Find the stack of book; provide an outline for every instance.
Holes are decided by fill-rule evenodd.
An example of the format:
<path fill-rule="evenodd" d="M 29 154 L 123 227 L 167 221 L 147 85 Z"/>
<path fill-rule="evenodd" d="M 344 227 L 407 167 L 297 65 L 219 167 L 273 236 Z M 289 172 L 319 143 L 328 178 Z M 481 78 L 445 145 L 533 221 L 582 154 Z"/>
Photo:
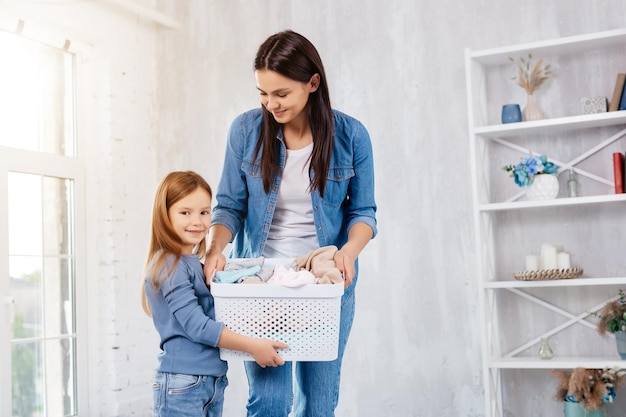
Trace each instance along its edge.
<path fill-rule="evenodd" d="M 625 161 L 626 163 L 626 154 L 621 152 L 614 152 L 613 155 L 614 180 L 615 186 L 615 193 L 618 194 L 626 192 L 624 188 L 625 180 L 624 175 L 626 172 Z"/>
<path fill-rule="evenodd" d="M 626 73 L 618 73 L 616 82 L 613 93 L 612 99 L 609 105 L 609 111 L 626 110 L 626 89 L 624 88 L 626 81 Z"/>
<path fill-rule="evenodd" d="M 609 111 L 613 111 L 626 110 L 626 89 L 624 88 L 626 83 L 626 73 L 618 73 L 613 93 L 612 99 L 609 105 Z M 626 173 L 626 168 L 624 164 L 626 163 L 626 154 L 619 152 L 614 152 L 613 155 L 614 179 L 615 187 L 615 193 L 617 194 L 625 192 L 624 186 L 625 182 L 624 174 Z"/>

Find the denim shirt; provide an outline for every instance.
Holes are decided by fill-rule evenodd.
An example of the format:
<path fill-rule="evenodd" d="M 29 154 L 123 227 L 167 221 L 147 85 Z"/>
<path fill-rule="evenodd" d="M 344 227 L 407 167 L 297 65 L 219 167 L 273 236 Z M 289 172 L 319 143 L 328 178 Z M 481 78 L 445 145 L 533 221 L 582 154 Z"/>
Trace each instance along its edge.
<path fill-rule="evenodd" d="M 235 118 L 229 130 L 225 161 L 216 197 L 217 203 L 212 212 L 212 224 L 219 224 L 228 228 L 234 236 L 231 257 L 244 258 L 258 257 L 262 255 L 271 225 L 281 180 L 280 175 L 275 178 L 268 194 L 264 191 L 260 165 L 255 159 L 255 147 L 259 137 L 262 121 L 262 110 L 258 108 L 244 113 Z M 334 110 L 335 132 L 334 143 L 323 199 L 317 190 L 310 192 L 316 231 L 320 246 L 334 245 L 340 248 L 347 240 L 348 231 L 355 223 L 364 223 L 370 226 L 375 237 L 376 233 L 376 205 L 374 197 L 374 173 L 371 141 L 367 130 L 358 120 Z M 286 150 L 281 129 L 276 140 L 281 141 L 279 163 L 282 170 L 285 164 Z"/>

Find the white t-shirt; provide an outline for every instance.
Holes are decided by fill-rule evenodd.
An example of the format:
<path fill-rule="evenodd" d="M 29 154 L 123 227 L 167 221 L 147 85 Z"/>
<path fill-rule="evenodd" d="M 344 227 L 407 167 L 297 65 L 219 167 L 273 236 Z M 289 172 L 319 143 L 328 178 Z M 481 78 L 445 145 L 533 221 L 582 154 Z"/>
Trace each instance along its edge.
<path fill-rule="evenodd" d="M 310 182 L 309 175 L 310 157 L 313 147 L 313 143 L 304 148 L 297 150 L 287 150 L 286 160 L 273 218 L 267 241 L 264 250 L 263 256 L 267 258 L 292 258 L 309 253 L 319 247 L 313 216 L 312 204 L 309 189 Z"/>

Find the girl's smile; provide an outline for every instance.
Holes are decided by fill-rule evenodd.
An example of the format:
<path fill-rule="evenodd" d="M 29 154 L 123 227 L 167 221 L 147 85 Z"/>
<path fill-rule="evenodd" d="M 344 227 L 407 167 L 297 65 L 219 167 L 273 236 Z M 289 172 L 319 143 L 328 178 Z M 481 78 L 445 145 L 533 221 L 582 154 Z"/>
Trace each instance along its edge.
<path fill-rule="evenodd" d="M 204 239 L 210 225 L 211 217 L 210 211 L 211 201 L 211 197 L 203 188 L 197 188 L 196 190 L 181 199 L 170 207 L 168 214 L 172 226 L 177 235 L 183 243 L 183 254 L 192 254 L 194 247 Z"/>

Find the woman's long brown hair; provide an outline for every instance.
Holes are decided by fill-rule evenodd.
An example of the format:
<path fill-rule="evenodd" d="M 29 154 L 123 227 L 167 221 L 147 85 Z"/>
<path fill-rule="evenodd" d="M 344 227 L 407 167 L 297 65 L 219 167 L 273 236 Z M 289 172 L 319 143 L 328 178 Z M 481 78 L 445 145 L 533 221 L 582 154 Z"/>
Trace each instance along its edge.
<path fill-rule="evenodd" d="M 199 188 L 205 190 L 211 198 L 213 193 L 207 182 L 198 174 L 192 171 L 176 171 L 170 173 L 162 180 L 157 189 L 153 205 L 151 233 L 149 249 L 144 273 L 150 274 L 150 280 L 155 289 L 159 289 L 167 276 L 173 271 L 181 257 L 183 250 L 183 243 L 172 226 L 168 212 L 170 207 Z M 142 305 L 145 312 L 151 316 L 151 310 L 145 291 L 142 291 Z M 206 242 L 204 238 L 195 249 L 195 253 L 203 257 L 206 251 Z M 166 269 L 166 259 L 171 256 L 175 259 L 170 267 Z"/>
<path fill-rule="evenodd" d="M 318 190 L 323 197 L 333 146 L 334 136 L 334 121 L 323 63 L 315 47 L 308 39 L 297 33 L 289 30 L 272 35 L 259 48 L 254 63 L 254 70 L 270 70 L 296 81 L 307 83 L 314 74 L 319 74 L 320 80 L 318 89 L 309 95 L 309 100 L 306 107 L 307 115 L 313 138 L 313 148 L 311 159 L 309 175 L 312 179 L 310 190 Z M 266 108 L 262 105 L 263 120 L 259 139 L 255 148 L 255 158 L 260 158 L 261 171 L 265 193 L 269 192 L 274 177 L 280 173 L 279 160 L 280 145 L 276 138 L 280 125 Z"/>

